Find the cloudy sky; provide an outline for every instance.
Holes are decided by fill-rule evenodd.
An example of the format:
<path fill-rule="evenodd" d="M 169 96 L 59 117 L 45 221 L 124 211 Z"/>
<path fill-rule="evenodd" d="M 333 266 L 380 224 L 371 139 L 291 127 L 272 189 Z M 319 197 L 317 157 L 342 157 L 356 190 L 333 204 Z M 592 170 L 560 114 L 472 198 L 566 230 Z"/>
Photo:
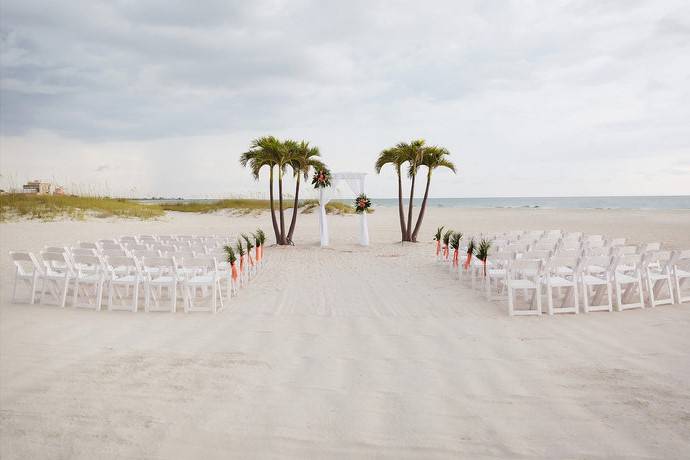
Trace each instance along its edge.
<path fill-rule="evenodd" d="M 52 179 L 76 190 L 123 195 L 209 197 L 264 192 L 265 183 L 256 184 L 236 161 L 252 138 L 266 134 L 307 140 L 318 146 L 333 171 L 367 171 L 370 196 L 394 196 L 395 184 L 392 170 L 376 177 L 372 166 L 378 151 L 398 142 L 420 137 L 450 149 L 459 173 L 438 172 L 432 188 L 433 196 L 550 196 L 654 194 L 690 194 L 690 4 L 687 0 L 497 1 L 271 1 L 75 0 L 65 1 L 1 0 L 0 169 L 3 188 L 30 178 Z"/>

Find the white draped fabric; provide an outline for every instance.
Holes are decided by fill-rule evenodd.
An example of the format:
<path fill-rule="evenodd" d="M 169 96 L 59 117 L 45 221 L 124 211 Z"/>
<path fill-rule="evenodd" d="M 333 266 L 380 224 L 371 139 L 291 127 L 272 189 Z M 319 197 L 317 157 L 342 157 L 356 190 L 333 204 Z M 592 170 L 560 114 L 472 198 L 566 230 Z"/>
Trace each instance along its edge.
<path fill-rule="evenodd" d="M 319 188 L 319 194 L 320 210 L 319 214 L 320 226 L 320 233 L 321 247 L 329 246 L 329 236 L 326 212 L 325 206 L 332 198 L 338 184 L 343 181 L 346 182 L 353 194 L 358 195 L 364 192 L 364 182 L 366 173 L 336 173 L 331 175 L 331 187 L 327 188 Z M 363 246 L 369 246 L 369 238 L 366 212 L 359 215 L 360 230 L 359 243 Z"/>

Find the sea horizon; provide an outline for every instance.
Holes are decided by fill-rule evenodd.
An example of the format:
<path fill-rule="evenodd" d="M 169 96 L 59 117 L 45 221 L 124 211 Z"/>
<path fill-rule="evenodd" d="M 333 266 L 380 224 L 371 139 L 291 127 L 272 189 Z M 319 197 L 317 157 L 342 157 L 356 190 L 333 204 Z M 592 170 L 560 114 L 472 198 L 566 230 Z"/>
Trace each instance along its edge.
<path fill-rule="evenodd" d="M 569 196 L 547 197 L 436 197 L 428 199 L 427 206 L 431 208 L 532 208 L 555 209 L 647 209 L 686 210 L 690 209 L 690 195 L 634 196 Z M 145 203 L 200 203 L 218 201 L 224 199 L 237 199 L 237 197 L 217 198 L 181 198 L 138 198 L 133 200 Z M 382 198 L 370 197 L 373 207 L 394 207 L 398 205 L 398 198 Z M 331 201 L 348 202 L 353 200 L 345 198 L 338 198 Z M 415 207 L 421 205 L 422 198 L 414 198 Z M 404 204 L 409 204 L 409 199 L 403 198 Z"/>

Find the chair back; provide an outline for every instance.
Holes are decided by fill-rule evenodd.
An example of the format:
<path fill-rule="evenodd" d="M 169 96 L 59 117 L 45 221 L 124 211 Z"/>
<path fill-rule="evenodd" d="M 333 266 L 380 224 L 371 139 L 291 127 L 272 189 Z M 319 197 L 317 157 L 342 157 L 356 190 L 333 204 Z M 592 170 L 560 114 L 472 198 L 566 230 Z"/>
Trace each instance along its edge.
<path fill-rule="evenodd" d="M 139 266 L 137 263 L 135 258 L 131 256 L 106 256 L 106 263 L 108 270 L 114 278 L 137 274 L 137 275 L 141 273 Z"/>
<path fill-rule="evenodd" d="M 98 256 L 94 255 L 73 255 L 73 261 L 74 267 L 78 275 L 85 273 L 92 274 L 100 274 L 103 270 L 102 260 Z"/>
<path fill-rule="evenodd" d="M 546 267 L 547 273 L 557 275 L 563 275 L 563 268 L 571 270 L 574 275 L 578 273 L 580 269 L 580 258 L 576 255 L 558 255 L 553 257 L 547 262 Z"/>
<path fill-rule="evenodd" d="M 612 269 L 613 261 L 612 257 L 609 255 L 599 255 L 595 256 L 587 256 L 583 261 L 581 267 L 581 271 L 586 274 L 591 275 L 599 274 L 603 272 L 610 273 Z"/>
<path fill-rule="evenodd" d="M 53 272 L 61 273 L 71 275 L 73 274 L 73 269 L 69 258 L 67 253 L 50 252 L 43 251 L 40 255 L 45 267 L 49 270 Z"/>
<path fill-rule="evenodd" d="M 619 246 L 624 246 L 626 243 L 626 238 L 613 238 L 608 241 L 608 246 L 614 247 Z"/>
<path fill-rule="evenodd" d="M 628 246 L 622 245 L 624 246 L 616 246 L 612 248 L 613 255 L 618 256 L 629 255 L 633 255 L 638 253 L 638 247 L 633 245 L 626 245 Z"/>
<path fill-rule="evenodd" d="M 31 252 L 21 251 L 11 251 L 9 254 L 19 274 L 25 276 L 31 276 L 37 273 L 42 273 L 40 265 L 35 257 Z"/>
<path fill-rule="evenodd" d="M 143 268 L 146 273 L 153 278 L 164 276 L 177 275 L 177 265 L 174 257 L 162 257 L 144 257 L 142 263 Z"/>

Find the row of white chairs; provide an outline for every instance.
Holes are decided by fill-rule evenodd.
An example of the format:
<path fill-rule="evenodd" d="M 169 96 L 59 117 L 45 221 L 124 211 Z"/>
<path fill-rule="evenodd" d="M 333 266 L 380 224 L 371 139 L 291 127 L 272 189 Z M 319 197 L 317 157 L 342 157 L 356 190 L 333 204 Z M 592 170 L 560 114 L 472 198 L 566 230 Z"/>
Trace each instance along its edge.
<path fill-rule="evenodd" d="M 109 310 L 123 309 L 137 312 L 140 297 L 143 292 L 145 311 L 175 311 L 178 297 L 183 299 L 185 312 L 198 311 L 220 311 L 223 307 L 223 300 L 236 295 L 241 287 L 245 287 L 256 274 L 263 261 L 259 262 L 249 254 L 238 261 L 235 276 L 222 248 L 207 249 L 200 254 L 192 250 L 163 252 L 159 250 L 99 249 L 81 246 L 67 247 L 54 245 L 48 247 L 37 256 L 28 251 L 14 251 L 9 253 L 16 267 L 12 301 L 17 301 L 18 286 L 25 285 L 29 290 L 28 303 L 53 303 L 65 307 L 71 289 L 72 305 L 100 310 L 105 297 Z"/>
<path fill-rule="evenodd" d="M 602 311 L 622 310 L 690 301 L 690 293 L 685 289 L 690 273 L 690 251 L 662 251 L 658 243 L 646 245 L 626 245 L 622 238 L 615 241 L 597 237 L 590 239 L 583 235 L 578 235 L 578 241 L 607 241 L 612 244 L 591 248 L 580 246 L 569 248 L 560 244 L 554 245 L 552 249 L 544 249 L 547 232 L 537 235 L 535 240 L 516 231 L 510 236 L 519 236 L 512 241 L 530 240 L 529 244 L 520 247 L 502 243 L 498 235 L 478 235 L 474 237 L 475 243 L 483 239 L 492 239 L 492 247 L 486 264 L 473 256 L 467 270 L 461 265 L 454 267 L 450 257 L 446 258 L 451 271 L 457 271 L 459 277 L 468 281 L 472 287 L 480 287 L 489 300 L 505 298 L 508 302 L 509 315 L 542 315 L 542 296 L 546 295 L 548 313 L 579 313 L 581 300 L 583 312 Z M 519 296 L 528 301 L 525 309 L 518 307 Z M 468 247 L 464 246 L 458 250 L 464 255 Z M 598 247 L 609 249 L 605 251 L 590 250 Z"/>

